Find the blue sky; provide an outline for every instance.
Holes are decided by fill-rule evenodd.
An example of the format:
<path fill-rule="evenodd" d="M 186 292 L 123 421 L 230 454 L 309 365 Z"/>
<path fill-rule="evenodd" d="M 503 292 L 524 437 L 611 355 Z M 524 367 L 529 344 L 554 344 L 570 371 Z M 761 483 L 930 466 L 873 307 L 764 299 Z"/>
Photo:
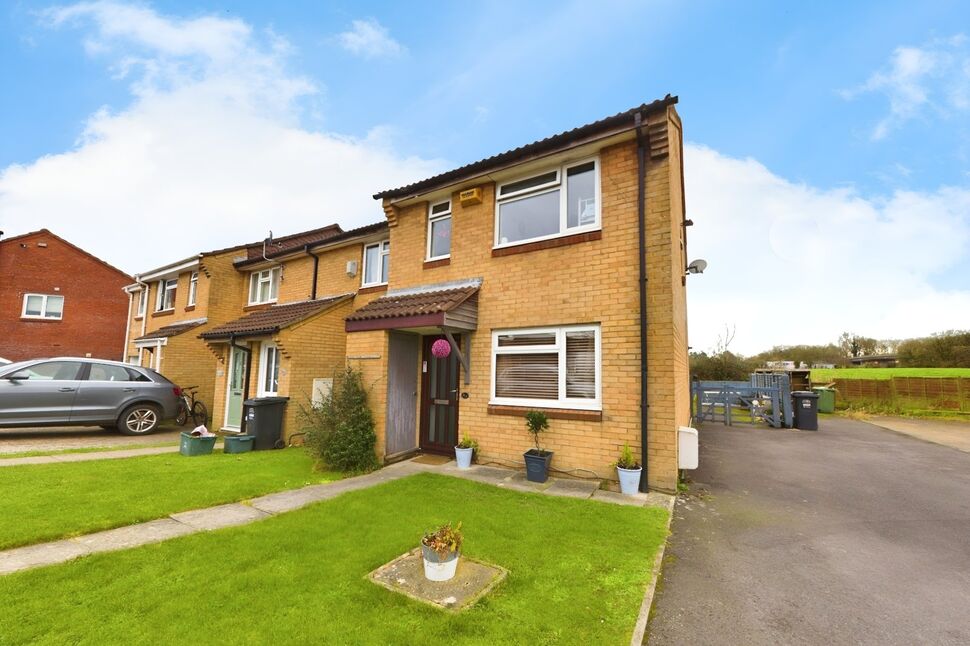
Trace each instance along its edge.
<path fill-rule="evenodd" d="M 263 236 L 267 217 L 280 232 L 312 227 L 323 217 L 348 226 L 380 219 L 381 211 L 368 194 L 550 135 L 671 93 L 678 95 L 688 143 L 688 210 L 695 223 L 690 252 L 711 261 L 711 271 L 691 283 L 692 344 L 710 347 L 726 326 L 737 328 L 736 349 L 753 352 L 773 343 L 830 340 L 845 328 L 889 338 L 953 327 L 970 311 L 967 196 L 970 178 L 970 5 L 959 3 L 604 2 L 588 3 L 244 3 L 158 2 L 149 4 L 12 2 L 0 11 L 0 227 L 10 235 L 47 225 L 133 273 L 199 250 Z M 813 285 L 813 307 L 821 310 L 809 324 L 778 330 L 779 310 L 733 277 L 767 267 L 793 281 L 811 275 L 849 293 L 834 298 Z M 105 230 L 125 237 L 140 228 L 135 214 L 160 202 L 128 187 L 161 185 L 186 199 L 166 205 L 162 214 L 176 226 L 205 222 L 199 243 L 176 235 L 137 253 L 104 243 Z M 327 190 L 354 190 L 328 209 L 310 186 L 318 174 L 347 172 L 361 171 Z M 293 169 L 259 168 L 261 150 L 281 136 L 304 139 L 285 150 Z M 262 205 L 237 218 L 221 205 Z M 180 170 L 179 158 L 201 159 L 191 173 Z M 254 182 L 262 184 L 257 197 L 247 193 Z M 809 256 L 793 248 L 804 245 L 817 251 Z M 194 214 L 189 204 L 211 205 Z M 717 243 L 742 233 L 730 246 Z"/>

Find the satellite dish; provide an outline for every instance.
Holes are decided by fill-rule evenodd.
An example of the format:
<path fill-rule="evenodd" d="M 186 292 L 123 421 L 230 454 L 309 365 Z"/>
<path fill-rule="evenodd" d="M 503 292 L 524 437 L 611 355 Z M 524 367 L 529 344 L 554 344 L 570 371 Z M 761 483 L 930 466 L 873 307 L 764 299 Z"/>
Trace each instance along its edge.
<path fill-rule="evenodd" d="M 699 274 L 703 273 L 706 268 L 708 264 L 706 260 L 700 259 L 696 259 L 689 264 L 687 268 L 687 274 Z"/>

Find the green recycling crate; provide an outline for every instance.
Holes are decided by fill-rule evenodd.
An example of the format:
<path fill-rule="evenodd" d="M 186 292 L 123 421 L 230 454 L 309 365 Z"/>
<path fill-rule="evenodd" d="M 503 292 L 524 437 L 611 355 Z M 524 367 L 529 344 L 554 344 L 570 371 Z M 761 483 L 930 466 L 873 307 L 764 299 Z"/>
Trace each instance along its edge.
<path fill-rule="evenodd" d="M 228 435 L 224 437 L 224 453 L 229 454 L 237 454 L 251 451 L 253 447 L 255 436 L 249 435 L 230 436 Z"/>
<path fill-rule="evenodd" d="M 192 456 L 207 455 L 212 453 L 217 436 L 213 435 L 207 436 L 194 436 L 189 433 L 181 431 L 180 450 L 181 455 L 186 456 Z"/>
<path fill-rule="evenodd" d="M 822 387 L 812 387 L 814 392 L 819 395 L 818 406 L 818 412 L 823 413 L 834 413 L 835 409 L 835 396 L 836 392 L 834 388 Z"/>

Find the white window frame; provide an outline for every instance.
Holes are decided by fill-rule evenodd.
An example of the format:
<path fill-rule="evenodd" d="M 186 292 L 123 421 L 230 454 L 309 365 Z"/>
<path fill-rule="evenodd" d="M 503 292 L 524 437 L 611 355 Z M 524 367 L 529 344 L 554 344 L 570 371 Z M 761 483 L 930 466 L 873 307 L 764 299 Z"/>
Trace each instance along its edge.
<path fill-rule="evenodd" d="M 259 270 L 251 272 L 250 277 L 248 296 L 248 305 L 256 305 L 277 302 L 280 282 L 281 271 L 281 267 L 278 266 L 267 269 Z M 255 292 L 256 299 L 259 299 L 259 286 L 265 283 L 269 283 L 268 300 L 252 300 Z M 254 284 L 256 288 L 254 291 Z"/>
<path fill-rule="evenodd" d="M 452 235 L 449 241 L 449 253 L 436 256 L 432 256 L 432 238 L 433 224 L 446 219 L 452 220 L 452 209 L 451 200 L 447 199 L 430 204 L 428 208 L 428 217 L 426 255 L 426 261 L 442 260 L 450 258 L 451 245 L 453 241 L 453 227 L 452 230 Z M 443 204 L 447 204 L 447 209 L 439 213 L 433 213 L 433 209 Z"/>
<path fill-rule="evenodd" d="M 138 304 L 137 317 L 143 317 L 146 313 L 148 297 L 149 293 L 149 289 L 148 284 L 140 290 L 138 299 Z"/>
<path fill-rule="evenodd" d="M 492 331 L 490 404 L 528 407 L 533 408 L 557 408 L 600 411 L 602 407 L 602 341 L 600 324 L 577 325 L 531 328 L 520 328 L 496 330 Z M 496 371 L 498 354 L 537 354 L 539 353 L 558 354 L 558 364 L 559 396 L 558 400 L 502 397 L 496 396 Z M 566 397 L 566 333 L 571 332 L 584 332 L 593 331 L 595 352 L 595 395 L 594 399 Z M 556 345 L 530 345 L 499 347 L 499 335 L 540 334 L 554 333 L 556 337 Z"/>
<path fill-rule="evenodd" d="M 196 306 L 198 280 L 198 271 L 193 271 L 190 275 L 187 302 L 186 307 Z"/>
<path fill-rule="evenodd" d="M 178 281 L 177 278 L 160 279 L 157 284 L 158 286 L 158 292 L 156 298 L 156 312 L 172 311 L 175 307 L 175 301 L 177 294 Z M 175 284 L 172 288 L 173 294 L 169 307 L 164 307 L 170 283 Z"/>
<path fill-rule="evenodd" d="M 505 248 L 594 231 L 601 230 L 602 226 L 601 207 L 602 203 L 601 186 L 601 165 L 598 155 L 569 162 L 556 167 L 516 177 L 498 184 L 495 195 L 494 235 L 493 248 Z M 551 192 L 559 189 L 559 232 L 547 235 L 501 243 L 500 212 L 501 205 Z M 593 162 L 595 211 L 595 221 L 591 224 L 568 228 L 567 170 Z M 507 194 L 501 196 L 501 191 L 504 186 L 553 172 L 557 173 L 555 180 Z"/>
<path fill-rule="evenodd" d="M 366 245 L 363 247 L 362 268 L 362 281 L 361 286 L 366 287 L 387 285 L 390 271 L 390 260 L 388 257 L 388 276 L 385 280 L 380 280 L 380 269 L 383 265 L 383 258 L 390 255 L 390 240 L 384 240 L 382 241 Z M 377 256 L 379 265 L 378 274 L 378 282 L 366 282 L 367 274 L 367 250 L 375 247 L 379 248 L 379 252 Z"/>
<path fill-rule="evenodd" d="M 260 362 L 258 374 L 258 384 L 257 393 L 259 397 L 268 396 L 276 396 L 278 393 L 281 354 L 276 344 L 270 341 L 265 341 L 261 343 L 260 354 Z M 274 357 L 274 368 L 277 385 L 276 391 L 271 391 L 265 388 L 265 382 L 268 375 L 267 371 L 269 363 L 268 356 L 272 349 Z"/>
<path fill-rule="evenodd" d="M 22 304 L 22 311 L 21 316 L 22 318 L 38 320 L 50 320 L 54 321 L 63 319 L 63 311 L 65 299 L 63 295 L 59 294 L 55 294 L 25 293 Z M 46 315 L 48 302 L 49 298 L 60 298 L 62 302 L 60 315 L 55 317 Z M 42 301 L 39 315 L 27 314 L 27 304 L 29 297 L 40 297 Z"/>

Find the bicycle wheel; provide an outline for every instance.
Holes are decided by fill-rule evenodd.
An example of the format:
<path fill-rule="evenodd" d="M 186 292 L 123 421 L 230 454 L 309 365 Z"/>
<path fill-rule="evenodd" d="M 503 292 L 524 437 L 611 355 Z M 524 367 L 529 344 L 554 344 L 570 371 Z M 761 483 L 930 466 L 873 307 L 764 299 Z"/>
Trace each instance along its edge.
<path fill-rule="evenodd" d="M 193 405 L 192 410 L 192 417 L 193 421 L 196 426 L 202 425 L 206 425 L 208 421 L 208 411 L 204 404 L 200 401 L 196 401 Z"/>
<path fill-rule="evenodd" d="M 183 426 L 187 423 L 189 415 L 189 411 L 184 401 L 179 400 L 175 420 L 176 425 Z"/>

